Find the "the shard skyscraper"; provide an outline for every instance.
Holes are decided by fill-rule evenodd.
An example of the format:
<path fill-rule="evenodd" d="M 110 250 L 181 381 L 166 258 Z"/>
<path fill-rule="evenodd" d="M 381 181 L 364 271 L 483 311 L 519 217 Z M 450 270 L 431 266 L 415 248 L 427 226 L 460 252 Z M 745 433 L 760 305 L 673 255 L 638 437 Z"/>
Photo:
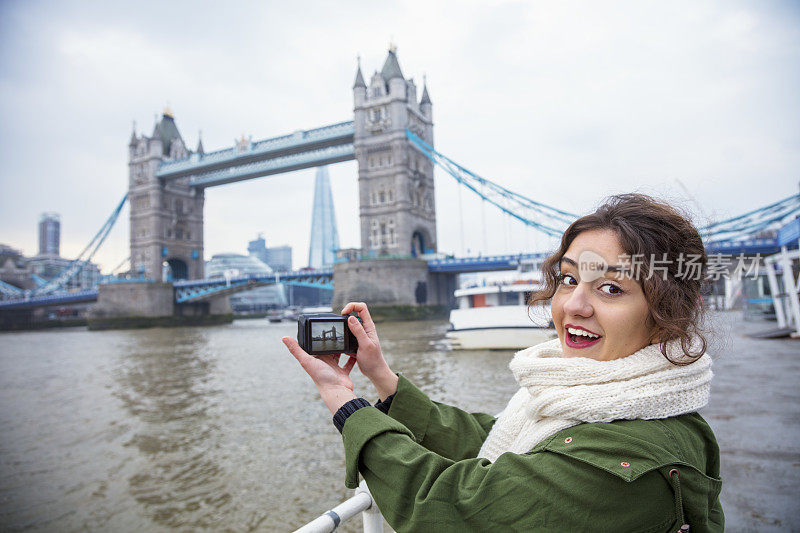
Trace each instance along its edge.
<path fill-rule="evenodd" d="M 315 184 L 308 266 L 312 268 L 320 268 L 332 265 L 335 259 L 335 252 L 339 247 L 339 240 L 331 189 L 330 180 L 327 166 L 317 167 Z"/>

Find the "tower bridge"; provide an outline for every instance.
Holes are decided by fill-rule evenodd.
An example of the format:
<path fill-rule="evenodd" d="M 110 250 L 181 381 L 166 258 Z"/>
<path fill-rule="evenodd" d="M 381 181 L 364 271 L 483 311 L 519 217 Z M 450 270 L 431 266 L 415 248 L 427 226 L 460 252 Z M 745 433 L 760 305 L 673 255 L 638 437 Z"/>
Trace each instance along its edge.
<path fill-rule="evenodd" d="M 390 48 L 381 71 L 376 71 L 367 86 L 359 63 L 353 87 L 354 120 L 256 141 L 243 138 L 231 147 L 206 154 L 200 141 L 194 151 L 189 150 L 170 111 L 166 110 L 149 137 L 133 132 L 129 144 L 130 253 L 132 270 L 153 281 L 162 281 L 162 263 L 168 263 L 172 279 L 198 279 L 203 277 L 203 211 L 206 188 L 354 159 L 358 164 L 361 236 L 362 248 L 384 254 L 414 256 L 436 251 L 436 224 L 434 198 L 433 164 L 406 138 L 406 130 L 412 131 L 427 143 L 433 145 L 432 103 L 426 85 L 418 98 L 415 80 L 404 77 L 394 48 Z"/>

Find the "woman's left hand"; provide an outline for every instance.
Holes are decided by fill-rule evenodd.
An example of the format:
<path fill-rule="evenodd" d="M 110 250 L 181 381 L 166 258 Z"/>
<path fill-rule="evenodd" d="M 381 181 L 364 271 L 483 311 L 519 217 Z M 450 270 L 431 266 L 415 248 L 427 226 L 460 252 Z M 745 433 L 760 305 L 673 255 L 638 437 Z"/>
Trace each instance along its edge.
<path fill-rule="evenodd" d="M 349 375 L 356 362 L 356 358 L 351 355 L 343 367 L 339 367 L 340 354 L 324 355 L 315 357 L 310 355 L 301 348 L 295 339 L 283 336 L 282 341 L 312 379 L 317 387 L 321 397 L 333 415 L 344 403 L 356 398 L 353 391 L 354 385 Z"/>

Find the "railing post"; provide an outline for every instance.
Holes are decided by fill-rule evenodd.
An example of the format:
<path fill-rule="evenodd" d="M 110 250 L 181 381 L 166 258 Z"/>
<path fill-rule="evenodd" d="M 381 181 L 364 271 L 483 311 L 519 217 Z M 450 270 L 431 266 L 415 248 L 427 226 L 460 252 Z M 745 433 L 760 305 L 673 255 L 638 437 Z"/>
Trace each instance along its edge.
<path fill-rule="evenodd" d="M 362 515 L 365 533 L 383 533 L 383 519 L 364 481 L 362 481 L 356 490 L 354 496 L 295 531 L 295 533 L 329 533 L 335 531 L 341 523 L 348 521 L 362 511 Z"/>
<path fill-rule="evenodd" d="M 785 328 L 787 325 L 784 313 L 784 304 L 779 292 L 779 287 L 776 272 L 776 256 L 770 256 L 765 259 L 766 270 L 772 299 L 778 325 L 779 328 Z"/>
<path fill-rule="evenodd" d="M 369 495 L 372 502 L 371 506 L 362 512 L 363 529 L 364 533 L 383 533 L 383 518 L 364 480 L 362 480 L 356 490 L 356 494 L 363 492 Z"/>
<path fill-rule="evenodd" d="M 795 333 L 800 336 L 800 304 L 798 301 L 798 292 L 792 266 L 793 260 L 790 256 L 786 246 L 782 246 L 781 251 L 781 263 L 783 268 L 784 280 L 784 290 L 788 295 L 791 312 L 793 317 Z M 789 320 L 787 320 L 787 325 Z"/>

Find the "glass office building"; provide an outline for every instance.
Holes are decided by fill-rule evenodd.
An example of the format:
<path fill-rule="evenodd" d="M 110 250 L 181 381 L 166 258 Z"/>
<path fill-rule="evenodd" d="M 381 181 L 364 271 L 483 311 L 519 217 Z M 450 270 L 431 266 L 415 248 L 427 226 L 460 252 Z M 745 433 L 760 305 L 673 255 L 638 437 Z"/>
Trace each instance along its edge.
<path fill-rule="evenodd" d="M 39 220 L 39 255 L 46 255 L 56 257 L 60 256 L 60 216 L 56 213 L 43 213 Z"/>

